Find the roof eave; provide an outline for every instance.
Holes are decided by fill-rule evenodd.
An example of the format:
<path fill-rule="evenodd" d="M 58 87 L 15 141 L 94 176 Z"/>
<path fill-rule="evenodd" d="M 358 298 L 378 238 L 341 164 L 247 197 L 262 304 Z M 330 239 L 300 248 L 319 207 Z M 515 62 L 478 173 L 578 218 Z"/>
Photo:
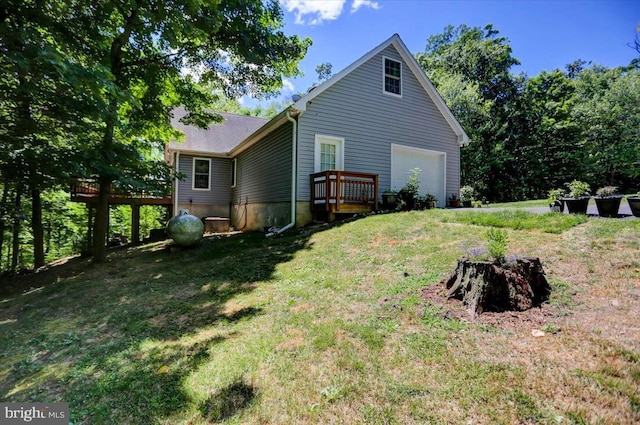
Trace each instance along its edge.
<path fill-rule="evenodd" d="M 296 109 L 292 106 L 289 106 L 253 133 L 246 138 L 238 145 L 229 151 L 228 155 L 231 157 L 235 157 L 252 146 L 264 137 L 281 126 L 282 125 L 287 122 L 287 112 Z"/>
<path fill-rule="evenodd" d="M 222 158 L 226 158 L 230 157 L 229 152 L 219 152 L 203 151 L 183 149 L 169 146 L 167 149 L 168 152 L 177 152 L 181 154 L 196 156 L 217 157 Z"/>
<path fill-rule="evenodd" d="M 292 105 L 293 109 L 304 112 L 307 108 L 307 104 L 316 97 L 325 91 L 361 65 L 376 55 L 393 42 L 400 39 L 398 34 L 395 34 L 388 39 L 384 41 L 354 62 L 303 96 Z"/>
<path fill-rule="evenodd" d="M 458 138 L 458 142 L 460 147 L 464 147 L 469 145 L 471 142 L 466 133 L 463 131 L 461 135 L 459 133 Z"/>

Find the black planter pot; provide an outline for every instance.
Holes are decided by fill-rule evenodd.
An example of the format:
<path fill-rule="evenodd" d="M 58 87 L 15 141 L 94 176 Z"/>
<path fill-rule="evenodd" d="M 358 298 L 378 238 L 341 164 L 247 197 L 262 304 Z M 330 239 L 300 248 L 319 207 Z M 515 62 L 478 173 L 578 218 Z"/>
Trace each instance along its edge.
<path fill-rule="evenodd" d="M 623 196 L 614 196 L 616 197 L 597 198 L 599 197 L 594 198 L 595 200 L 599 215 L 602 217 L 617 217 L 620 204 Z"/>
<path fill-rule="evenodd" d="M 470 208 L 472 205 L 472 201 L 470 200 L 463 200 L 465 201 L 461 201 L 463 207 L 468 208 Z"/>
<path fill-rule="evenodd" d="M 553 212 L 558 212 L 563 213 L 564 211 L 564 205 L 563 201 L 559 200 L 557 200 L 552 203 L 549 204 L 550 210 Z"/>
<path fill-rule="evenodd" d="M 579 198 L 563 198 L 562 200 L 565 204 L 567 208 L 569 213 L 578 214 L 587 214 L 587 210 L 590 197 L 583 197 Z"/>
<path fill-rule="evenodd" d="M 627 201 L 631 210 L 632 214 L 636 217 L 640 217 L 640 197 L 634 196 L 632 197 L 627 197 Z"/>
<path fill-rule="evenodd" d="M 382 193 L 383 204 L 384 208 L 388 209 L 392 209 L 396 207 L 398 200 L 398 195 L 394 193 L 390 194 L 386 194 Z"/>

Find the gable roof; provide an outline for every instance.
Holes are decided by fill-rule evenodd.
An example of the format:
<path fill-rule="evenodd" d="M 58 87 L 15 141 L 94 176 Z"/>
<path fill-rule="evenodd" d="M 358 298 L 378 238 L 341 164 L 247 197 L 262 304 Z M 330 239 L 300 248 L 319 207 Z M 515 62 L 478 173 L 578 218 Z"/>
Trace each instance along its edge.
<path fill-rule="evenodd" d="M 257 117 L 220 112 L 218 112 L 225 120 L 219 124 L 211 124 L 208 129 L 201 129 L 194 126 L 186 125 L 179 121 L 186 113 L 185 109 L 181 107 L 173 110 L 173 117 L 170 122 L 174 128 L 183 132 L 185 136 L 184 142 L 179 142 L 171 141 L 167 148 L 172 151 L 179 151 L 184 153 L 208 155 L 217 154 L 226 157 L 228 153 L 269 121 L 268 119 Z"/>
<path fill-rule="evenodd" d="M 389 46 L 394 46 L 408 67 L 417 79 L 456 135 L 460 145 L 465 145 L 470 142 L 469 138 L 461 126 L 425 74 L 398 34 L 395 34 L 383 42 L 347 67 L 312 90 L 303 96 L 293 104 L 292 109 L 300 111 L 305 111 L 309 102 L 366 62 L 380 53 Z"/>
<path fill-rule="evenodd" d="M 174 128 L 184 132 L 186 140 L 182 143 L 170 142 L 168 147 L 169 151 L 179 151 L 184 153 L 228 157 L 236 155 L 257 143 L 265 136 L 286 123 L 288 114 L 294 116 L 307 110 L 307 104 L 364 63 L 380 53 L 389 46 L 393 46 L 398 52 L 411 71 L 456 135 L 460 146 L 467 145 L 470 141 L 467 135 L 406 46 L 397 33 L 330 78 L 304 95 L 271 120 L 256 117 L 218 112 L 226 120 L 220 124 L 213 124 L 206 130 L 182 124 L 179 119 L 186 114 L 184 108 L 177 108 L 174 112 L 174 116 L 171 122 Z"/>

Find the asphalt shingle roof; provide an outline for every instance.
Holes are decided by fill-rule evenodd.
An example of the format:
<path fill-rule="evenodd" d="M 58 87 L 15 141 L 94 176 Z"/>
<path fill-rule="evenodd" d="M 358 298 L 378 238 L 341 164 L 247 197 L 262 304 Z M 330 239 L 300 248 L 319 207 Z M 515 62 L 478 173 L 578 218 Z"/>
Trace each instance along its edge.
<path fill-rule="evenodd" d="M 269 121 L 268 119 L 228 113 L 218 112 L 225 120 L 219 124 L 212 124 L 209 128 L 205 130 L 190 126 L 185 125 L 179 121 L 187 112 L 182 108 L 176 108 L 173 113 L 173 117 L 171 121 L 172 126 L 185 134 L 185 139 L 183 143 L 175 142 L 169 142 L 169 149 L 174 150 L 195 152 L 217 154 L 226 154 L 243 141 L 249 136 Z"/>

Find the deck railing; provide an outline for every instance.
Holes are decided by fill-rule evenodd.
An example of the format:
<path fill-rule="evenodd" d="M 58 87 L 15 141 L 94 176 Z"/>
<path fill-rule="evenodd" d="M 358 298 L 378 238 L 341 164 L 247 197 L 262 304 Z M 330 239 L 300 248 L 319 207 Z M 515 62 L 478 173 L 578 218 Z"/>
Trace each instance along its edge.
<path fill-rule="evenodd" d="M 312 208 L 316 211 L 320 210 L 338 212 L 344 211 L 349 213 L 359 206 L 371 210 L 377 210 L 378 206 L 378 174 L 360 173 L 335 170 L 328 170 L 311 175 L 311 192 Z"/>
<path fill-rule="evenodd" d="M 146 190 L 131 190 L 119 189 L 111 185 L 109 189 L 109 196 L 110 200 L 122 203 L 126 200 L 134 200 L 134 199 L 151 201 L 151 203 L 157 203 L 170 202 L 171 198 L 171 183 L 168 181 L 158 181 L 159 188 L 163 186 L 167 189 L 154 191 Z M 89 179 L 74 179 L 70 188 L 71 199 L 77 201 L 87 201 L 98 198 L 99 193 L 99 185 L 95 180 Z"/>

